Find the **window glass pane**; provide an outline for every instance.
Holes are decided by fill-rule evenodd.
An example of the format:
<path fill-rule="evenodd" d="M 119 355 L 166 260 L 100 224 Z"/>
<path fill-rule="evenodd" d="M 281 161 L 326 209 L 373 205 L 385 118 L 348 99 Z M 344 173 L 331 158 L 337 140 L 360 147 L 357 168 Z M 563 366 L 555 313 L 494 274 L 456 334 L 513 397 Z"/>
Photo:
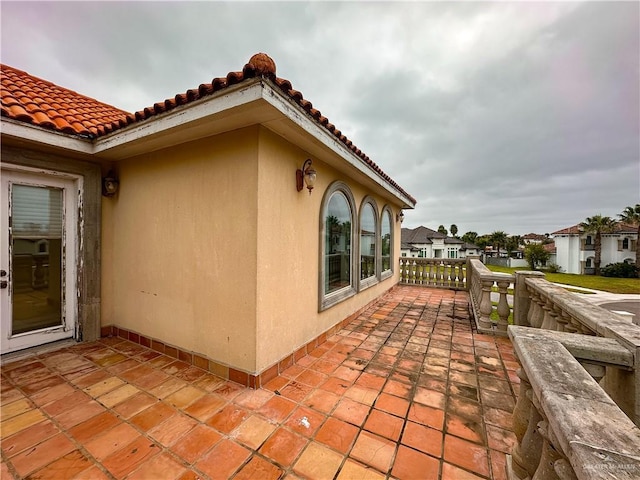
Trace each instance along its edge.
<path fill-rule="evenodd" d="M 360 278 L 363 279 L 375 276 L 375 272 L 376 228 L 376 222 L 374 209 L 370 203 L 365 203 L 361 212 L 360 238 L 361 266 Z"/>
<path fill-rule="evenodd" d="M 59 188 L 22 185 L 12 184 L 11 207 L 12 234 L 11 265 L 13 281 L 12 298 L 12 334 L 19 334 L 62 325 L 62 288 L 63 266 L 62 228 L 64 220 L 63 213 L 63 190 Z"/>
<path fill-rule="evenodd" d="M 62 230 L 62 190 L 58 188 L 36 187 L 16 184 L 12 186 L 12 233 L 22 237 L 47 238 L 60 238 Z"/>
<path fill-rule="evenodd" d="M 381 234 L 381 244 L 382 266 L 382 271 L 386 271 L 391 269 L 390 257 L 391 253 L 391 217 L 388 210 L 385 210 L 382 215 Z"/>
<path fill-rule="evenodd" d="M 331 197 L 326 208 L 325 221 L 325 294 L 333 292 L 351 284 L 351 226 L 352 222 L 351 213 L 347 199 L 341 192 L 336 192 Z"/>

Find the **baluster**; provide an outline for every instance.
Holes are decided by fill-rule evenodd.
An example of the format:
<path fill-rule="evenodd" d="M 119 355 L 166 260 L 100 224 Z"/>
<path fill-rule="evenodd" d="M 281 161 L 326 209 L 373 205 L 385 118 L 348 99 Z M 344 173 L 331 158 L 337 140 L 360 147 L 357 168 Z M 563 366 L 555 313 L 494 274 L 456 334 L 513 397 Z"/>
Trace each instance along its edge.
<path fill-rule="evenodd" d="M 538 423 L 543 419 L 539 412 L 539 408 L 532 389 L 528 389 L 526 395 L 532 403 L 530 410 L 529 420 L 527 424 L 527 429 L 522 440 L 513 450 L 512 454 L 514 470 L 520 478 L 532 477 L 535 473 L 540 462 L 542 445 L 542 438 L 539 433 L 537 427 Z"/>
<path fill-rule="evenodd" d="M 541 299 L 540 295 L 536 292 L 532 292 L 531 298 L 530 317 L 528 318 L 529 324 L 534 328 L 541 328 L 542 322 L 544 317 L 544 313 L 541 306 Z"/>
<path fill-rule="evenodd" d="M 561 309 L 554 304 L 554 311 L 556 314 L 557 330 L 561 332 L 565 332 L 569 330 L 567 330 L 567 326 L 570 321 L 569 315 L 567 314 Z"/>
<path fill-rule="evenodd" d="M 436 282 L 437 274 L 437 267 L 434 261 L 430 261 L 429 264 L 430 274 L 429 279 L 429 283 L 430 285 L 434 285 L 438 282 Z"/>
<path fill-rule="evenodd" d="M 421 283 L 422 285 L 423 267 L 424 269 L 423 264 L 422 262 L 416 262 L 416 283 L 420 285 Z"/>
<path fill-rule="evenodd" d="M 557 442 L 552 442 L 551 437 L 553 436 L 553 432 L 551 432 L 547 421 L 541 421 L 538 425 L 538 432 L 542 438 L 542 446 L 540 462 L 532 480 L 561 480 L 554 468 L 554 465 L 556 461 L 562 458 L 562 457 L 553 446 L 553 443 L 557 444 Z"/>
<path fill-rule="evenodd" d="M 510 309 L 507 299 L 507 291 L 510 284 L 510 280 L 501 280 L 497 282 L 500 297 L 497 308 L 497 312 L 499 317 L 497 328 L 502 331 L 507 331 L 508 324 L 508 320 Z"/>
<path fill-rule="evenodd" d="M 491 295 L 491 289 L 493 285 L 493 280 L 485 280 L 481 280 L 482 287 L 482 291 L 480 305 L 480 314 L 479 325 L 481 328 L 490 329 L 492 328 L 492 323 L 490 317 L 493 307 L 492 307 L 490 295 Z"/>
<path fill-rule="evenodd" d="M 532 388 L 527 376 L 523 369 L 519 368 L 516 373 L 520 379 L 520 384 L 518 398 L 512 414 L 513 424 L 513 430 L 519 444 L 521 443 L 527 428 L 532 404 L 526 392 Z"/>
<path fill-rule="evenodd" d="M 553 304 L 551 299 L 546 298 L 542 307 L 544 311 L 544 319 L 541 328 L 548 330 L 557 330 L 557 323 L 555 317 L 555 313 L 553 309 Z"/>
<path fill-rule="evenodd" d="M 410 274 L 410 283 L 415 284 L 416 282 L 416 274 L 417 262 L 413 261 L 415 262 L 412 262 Z"/>

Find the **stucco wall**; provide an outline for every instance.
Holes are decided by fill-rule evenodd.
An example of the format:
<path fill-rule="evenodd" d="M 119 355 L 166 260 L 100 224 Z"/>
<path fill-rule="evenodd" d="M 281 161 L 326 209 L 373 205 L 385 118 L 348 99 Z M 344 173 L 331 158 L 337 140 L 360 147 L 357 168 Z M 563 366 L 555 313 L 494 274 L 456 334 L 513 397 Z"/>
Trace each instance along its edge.
<path fill-rule="evenodd" d="M 397 259 L 400 251 L 400 224 L 394 221 L 399 207 L 315 158 L 313 165 L 319 176 L 312 194 L 295 191 L 295 173 L 309 154 L 265 128 L 256 126 L 122 161 L 116 165 L 120 181 L 118 196 L 103 201 L 103 325 L 114 325 L 207 356 L 213 361 L 252 373 L 259 373 L 315 338 L 372 301 L 398 281 Z M 393 207 L 394 248 L 392 255 L 394 275 L 346 300 L 323 311 L 318 311 L 320 227 L 320 213 L 324 191 L 335 180 L 341 180 L 351 187 L 358 210 L 365 195 L 371 195 L 376 201 L 379 215 L 386 203 Z"/>
<path fill-rule="evenodd" d="M 313 166 L 317 172 L 316 186 L 310 196 L 306 189 L 297 193 L 295 186 L 295 172 L 309 155 L 263 127 L 260 131 L 259 153 L 260 161 L 258 188 L 258 210 L 257 329 L 257 371 L 263 370 L 338 323 L 396 284 L 399 278 L 397 262 L 400 252 L 400 226 L 393 215 L 394 247 L 392 254 L 393 276 L 322 312 L 318 312 L 319 279 L 320 219 L 323 195 L 328 186 L 336 180 L 342 180 L 351 188 L 358 210 L 365 195 L 371 195 L 376 201 L 379 215 L 387 201 L 315 158 Z M 395 213 L 398 205 L 392 205 Z"/>
<path fill-rule="evenodd" d="M 103 294 L 102 325 L 115 325 L 205 355 L 213 360 L 250 371 L 254 371 L 256 334 L 257 156 L 258 126 L 240 130 L 167 149 L 119 162 L 116 166 L 120 181 L 120 190 L 116 197 L 103 201 Z"/>

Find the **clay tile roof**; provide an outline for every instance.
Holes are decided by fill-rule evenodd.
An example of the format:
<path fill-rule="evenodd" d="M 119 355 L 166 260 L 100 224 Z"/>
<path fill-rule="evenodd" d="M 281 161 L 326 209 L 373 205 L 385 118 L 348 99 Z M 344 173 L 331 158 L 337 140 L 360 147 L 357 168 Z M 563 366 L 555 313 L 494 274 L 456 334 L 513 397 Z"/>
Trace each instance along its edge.
<path fill-rule="evenodd" d="M 119 109 L 30 75 L 25 72 L 3 64 L 1 67 L 2 73 L 0 80 L 0 107 L 2 116 L 60 132 L 91 137 L 96 137 L 100 135 L 98 125 L 107 125 L 120 122 L 126 119 L 129 114 Z"/>
<path fill-rule="evenodd" d="M 577 234 L 581 233 L 581 230 L 578 224 L 573 226 L 569 227 L 553 232 L 552 235 L 562 235 L 573 234 Z"/>
<path fill-rule="evenodd" d="M 224 77 L 213 78 L 211 82 L 165 100 L 132 114 L 113 107 L 5 65 L 1 65 L 2 71 L 0 101 L 1 115 L 12 119 L 29 123 L 60 132 L 96 137 L 108 134 L 134 123 L 143 121 L 222 90 L 247 79 L 259 77 L 270 80 L 289 98 L 296 103 L 316 122 L 327 130 L 382 178 L 414 203 L 417 201 L 403 189 L 332 124 L 298 91 L 294 90 L 290 81 L 277 77 L 275 63 L 267 54 L 257 52 L 239 72 L 230 72 Z M 25 109 L 27 102 L 31 106 L 29 112 Z"/>
<path fill-rule="evenodd" d="M 628 224 L 621 222 L 617 222 L 614 226 L 612 233 L 616 233 L 620 234 L 625 233 L 634 234 L 632 233 L 637 233 L 638 228 L 638 224 Z M 585 230 L 579 225 L 575 225 L 552 233 L 552 235 L 582 234 Z"/>

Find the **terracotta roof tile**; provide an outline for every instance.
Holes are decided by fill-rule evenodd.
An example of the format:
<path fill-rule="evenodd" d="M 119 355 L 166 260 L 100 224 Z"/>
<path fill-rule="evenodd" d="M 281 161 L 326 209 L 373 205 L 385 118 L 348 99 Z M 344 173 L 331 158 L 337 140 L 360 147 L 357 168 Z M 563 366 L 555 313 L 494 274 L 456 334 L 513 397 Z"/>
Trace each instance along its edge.
<path fill-rule="evenodd" d="M 2 69 L 0 99 L 2 116 L 36 125 L 41 127 L 66 133 L 88 136 L 94 138 L 108 134 L 137 122 L 140 122 L 217 92 L 247 79 L 258 77 L 270 80 L 315 121 L 326 129 L 387 182 L 415 203 L 415 199 L 405 191 L 377 165 L 359 149 L 298 91 L 293 88 L 290 81 L 277 77 L 275 62 L 266 54 L 258 53 L 238 72 L 230 72 L 224 77 L 213 78 L 211 83 L 206 83 L 146 108 L 132 114 L 30 75 L 25 72 L 3 64 Z"/>
<path fill-rule="evenodd" d="M 638 228 L 638 224 L 628 224 L 621 222 L 617 222 L 615 225 L 612 233 L 631 233 L 629 234 L 637 233 Z M 569 227 L 553 232 L 552 235 L 575 235 L 583 233 L 583 229 L 580 224 Z"/>
<path fill-rule="evenodd" d="M 98 125 L 118 124 L 122 120 L 126 120 L 128 113 L 116 108 L 33 76 L 25 72 L 2 64 L 0 107 L 2 116 L 48 129 L 65 133 L 93 137 L 100 136 Z"/>

